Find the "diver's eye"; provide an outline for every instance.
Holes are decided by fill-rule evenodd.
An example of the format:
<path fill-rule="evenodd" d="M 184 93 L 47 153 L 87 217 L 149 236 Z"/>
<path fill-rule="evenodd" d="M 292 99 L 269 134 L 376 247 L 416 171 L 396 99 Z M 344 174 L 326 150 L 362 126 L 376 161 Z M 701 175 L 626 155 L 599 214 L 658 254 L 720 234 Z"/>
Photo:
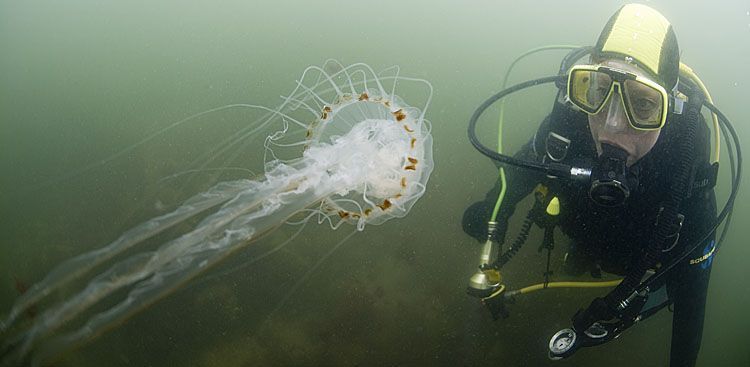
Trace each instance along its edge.
<path fill-rule="evenodd" d="M 599 86 L 595 88 L 593 92 L 592 97 L 597 99 L 601 99 L 609 92 L 609 88 L 603 87 L 604 86 Z"/>
<path fill-rule="evenodd" d="M 644 112 L 649 111 L 658 107 L 656 101 L 653 100 L 649 98 L 639 98 L 634 101 L 634 108 Z"/>

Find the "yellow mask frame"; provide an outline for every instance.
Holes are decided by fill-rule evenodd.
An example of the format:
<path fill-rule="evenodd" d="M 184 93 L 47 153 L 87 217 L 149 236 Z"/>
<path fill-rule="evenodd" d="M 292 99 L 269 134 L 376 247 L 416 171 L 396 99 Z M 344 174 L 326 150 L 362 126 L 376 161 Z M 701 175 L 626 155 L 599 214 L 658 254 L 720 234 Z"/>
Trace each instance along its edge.
<path fill-rule="evenodd" d="M 568 71 L 567 97 L 570 102 L 584 112 L 590 115 L 598 114 L 608 103 L 617 88 L 631 127 L 637 130 L 646 131 L 660 130 L 665 124 L 668 116 L 670 96 L 664 87 L 652 80 L 634 73 L 603 65 L 575 65 Z"/>

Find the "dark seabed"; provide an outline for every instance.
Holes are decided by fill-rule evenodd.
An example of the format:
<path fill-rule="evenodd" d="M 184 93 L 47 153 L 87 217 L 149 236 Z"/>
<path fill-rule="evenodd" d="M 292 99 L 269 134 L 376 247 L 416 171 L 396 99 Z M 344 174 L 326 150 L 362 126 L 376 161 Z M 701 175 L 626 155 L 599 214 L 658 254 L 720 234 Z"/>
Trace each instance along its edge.
<path fill-rule="evenodd" d="M 511 318 L 497 321 L 464 289 L 478 262 L 479 245 L 461 231 L 462 210 L 483 196 L 497 175 L 493 164 L 472 148 L 464 132 L 474 108 L 497 90 L 512 59 L 533 47 L 552 44 L 592 44 L 608 18 L 623 2 L 566 2 L 432 1 L 397 2 L 293 1 L 178 2 L 129 1 L 116 3 L 75 0 L 63 2 L 0 2 L 0 315 L 4 318 L 24 284 L 31 285 L 64 260 L 112 241 L 121 233 L 206 187 L 208 181 L 241 177 L 246 172 L 234 169 L 171 177 L 248 122 L 247 112 L 225 111 L 207 115 L 107 161 L 102 161 L 174 122 L 203 111 L 235 102 L 274 106 L 290 91 L 304 68 L 334 58 L 346 64 L 366 62 L 378 71 L 399 64 L 402 75 L 430 80 L 435 89 L 427 117 L 432 123 L 435 167 L 425 193 L 408 215 L 351 235 L 355 228 L 346 224 L 335 231 L 312 220 L 304 227 L 285 225 L 92 342 L 62 357 L 57 366 L 114 366 L 397 365 L 612 366 L 665 366 L 668 362 L 672 315 L 665 310 L 604 346 L 582 350 L 566 361 L 547 360 L 548 337 L 570 324 L 571 315 L 605 290 L 551 290 L 522 297 L 510 306 Z M 674 24 L 684 61 L 700 75 L 745 142 L 750 141 L 746 100 L 750 79 L 746 66 L 750 55 L 750 3 L 734 0 L 719 3 L 648 1 Z M 749 366 L 750 360 L 744 333 L 750 328 L 750 289 L 747 264 L 750 208 L 741 193 L 735 208 L 733 225 L 713 266 L 699 366 Z M 512 152 L 525 142 L 552 105 L 553 89 L 542 87 L 516 95 L 508 102 L 505 149 Z M 503 273 L 509 283 L 524 285 L 540 282 L 546 258 L 535 251 L 543 233 L 535 227 L 527 247 Z M 529 57 L 511 75 L 511 83 L 554 74 L 564 52 L 552 51 Z M 231 166 L 262 171 L 262 135 L 241 148 Z M 725 154 L 717 193 L 721 203 L 728 196 L 729 167 Z M 287 247 L 257 262 L 252 260 L 292 237 Z M 494 119 L 486 118 L 480 130 L 492 143 Z M 558 265 L 564 252 L 562 235 L 552 261 Z M 343 240 L 343 244 L 310 274 L 309 270 Z M 406 86 L 398 94 L 408 103 L 412 91 Z M 523 215 L 516 215 L 511 222 L 520 225 Z M 46 302 L 61 301 L 64 291 Z"/>

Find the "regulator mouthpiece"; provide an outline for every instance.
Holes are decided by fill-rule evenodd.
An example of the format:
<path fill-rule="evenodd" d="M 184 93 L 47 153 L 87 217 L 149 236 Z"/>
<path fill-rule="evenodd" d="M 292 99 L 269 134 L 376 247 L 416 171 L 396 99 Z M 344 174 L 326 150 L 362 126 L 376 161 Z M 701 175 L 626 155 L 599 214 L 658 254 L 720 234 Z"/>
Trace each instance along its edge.
<path fill-rule="evenodd" d="M 622 205 L 629 196 L 630 192 L 627 181 L 627 167 L 626 165 L 628 154 L 625 150 L 609 144 L 602 144 L 602 153 L 597 162 L 597 164 L 592 171 L 591 186 L 589 193 L 592 200 L 599 205 L 607 207 L 613 207 Z"/>

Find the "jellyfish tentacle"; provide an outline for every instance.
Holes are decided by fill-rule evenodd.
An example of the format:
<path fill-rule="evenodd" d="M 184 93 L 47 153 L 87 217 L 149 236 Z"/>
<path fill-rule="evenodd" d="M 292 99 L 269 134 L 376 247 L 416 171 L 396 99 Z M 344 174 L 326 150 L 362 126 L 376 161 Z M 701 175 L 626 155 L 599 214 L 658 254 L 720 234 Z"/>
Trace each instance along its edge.
<path fill-rule="evenodd" d="M 171 212 L 152 219 L 125 232 L 117 239 L 106 246 L 75 257 L 55 267 L 42 281 L 35 284 L 16 301 L 4 323 L 4 329 L 9 329 L 23 312 L 49 294 L 53 292 L 63 285 L 81 276 L 100 264 L 167 229 L 201 212 L 217 205 L 227 200 L 242 188 L 241 180 L 221 183 L 206 192 L 196 195 Z"/>
<path fill-rule="evenodd" d="M 204 283 L 212 281 L 218 278 L 221 278 L 245 268 L 262 260 L 274 254 L 284 248 L 298 237 L 306 227 L 307 221 L 296 223 L 297 224 L 301 224 L 297 230 L 289 237 L 279 244 L 270 249 L 267 250 L 256 256 L 229 269 L 224 270 L 218 273 L 203 277 L 198 281 L 191 282 L 185 289 L 191 288 Z M 291 222 L 286 222 L 289 224 L 296 224 Z"/>
<path fill-rule="evenodd" d="M 373 78 L 377 86 L 381 96 L 387 96 L 388 94 L 386 93 L 384 88 L 379 78 L 375 77 L 376 78 Z M 374 71 L 369 65 L 362 63 L 357 63 L 351 66 L 360 66 L 370 72 L 370 75 L 376 76 L 377 75 Z"/>
<path fill-rule="evenodd" d="M 300 88 L 301 88 L 307 91 L 313 98 L 315 100 L 320 102 L 320 107 L 318 108 L 324 108 L 321 106 L 325 106 L 328 102 L 325 100 L 312 89 L 308 87 L 301 84 L 300 83 Z M 339 96 L 343 96 L 343 94 L 336 94 Z M 338 89 L 337 92 L 339 92 Z"/>
<path fill-rule="evenodd" d="M 249 175 L 246 177 L 253 177 L 257 175 L 255 171 L 242 167 L 218 167 L 214 168 L 204 168 L 192 169 L 181 171 L 161 178 L 155 183 L 158 185 L 163 184 L 164 182 L 172 180 L 188 174 L 207 172 L 216 171 L 230 171 L 234 170 L 243 172 Z"/>
<path fill-rule="evenodd" d="M 288 97 L 289 101 L 298 103 L 298 105 L 301 105 L 313 115 L 317 115 L 320 111 L 314 109 L 310 106 L 304 101 L 298 98 L 292 97 Z"/>
<path fill-rule="evenodd" d="M 421 112 L 419 116 L 418 120 L 424 123 L 428 120 L 424 120 L 424 116 L 430 105 L 432 99 L 433 93 L 433 88 L 432 84 L 428 81 L 424 79 L 408 77 L 403 77 L 403 76 L 399 78 L 402 80 L 416 82 L 424 84 L 429 90 L 429 92 L 427 95 L 427 99 L 424 104 L 425 105 L 421 108 Z"/>
<path fill-rule="evenodd" d="M 395 69 L 395 76 L 392 86 L 391 92 L 389 96 L 390 99 L 394 99 L 396 95 L 395 93 L 396 87 L 397 86 L 400 72 L 400 67 L 396 66 L 395 65 L 394 71 Z"/>
<path fill-rule="evenodd" d="M 354 70 L 351 74 L 352 79 L 357 76 L 361 74 L 361 79 L 363 80 L 356 82 L 358 83 L 353 83 L 356 85 L 360 85 L 361 83 L 364 92 L 370 94 L 370 90 L 367 83 L 368 80 L 366 74 L 364 70 Z M 357 92 L 353 92 L 354 95 Z"/>
<path fill-rule="evenodd" d="M 177 258 L 192 247 L 199 248 L 201 243 L 218 230 L 229 224 L 236 218 L 244 213 L 257 207 L 261 202 L 257 195 L 268 195 L 270 189 L 250 191 L 259 186 L 257 182 L 245 181 L 244 189 L 226 202 L 217 212 L 202 220 L 194 230 L 175 239 L 165 244 L 157 251 L 144 253 L 135 255 L 116 264 L 106 272 L 94 278 L 83 291 L 58 307 L 47 311 L 41 315 L 29 334 L 32 340 L 55 330 L 69 320 L 75 317 L 92 305 L 120 288 L 132 284 L 150 276 L 164 265 Z M 236 206 L 236 202 L 244 200 L 250 204 L 240 207 Z"/>

